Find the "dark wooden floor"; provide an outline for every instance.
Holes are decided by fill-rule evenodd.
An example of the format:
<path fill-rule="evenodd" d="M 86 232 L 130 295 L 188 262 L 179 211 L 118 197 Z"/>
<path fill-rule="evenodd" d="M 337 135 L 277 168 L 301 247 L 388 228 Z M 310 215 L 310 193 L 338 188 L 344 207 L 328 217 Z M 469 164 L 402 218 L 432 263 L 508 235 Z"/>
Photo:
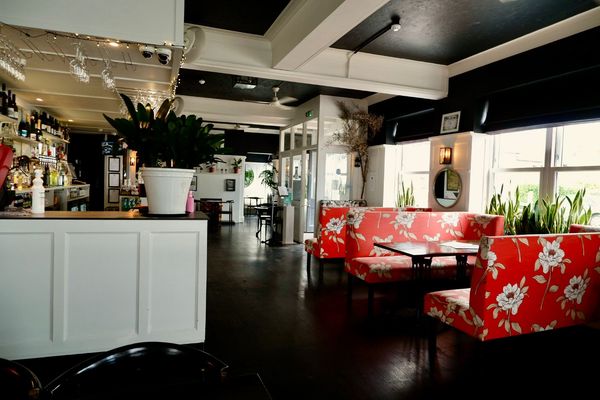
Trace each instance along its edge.
<path fill-rule="evenodd" d="M 366 312 L 366 291 L 361 288 L 355 291 L 352 313 L 347 310 L 345 299 L 346 279 L 337 265 L 327 265 L 322 284 L 307 281 L 305 254 L 301 245 L 270 247 L 259 243 L 254 234 L 255 221 L 224 227 L 209 236 L 207 313 L 205 350 L 230 365 L 233 373 L 258 372 L 275 399 L 381 399 L 480 398 L 539 398 L 564 394 L 573 399 L 590 390 L 598 395 L 597 381 L 600 374 L 600 330 L 588 326 L 491 342 L 483 345 L 453 330 L 445 330 L 439 335 L 436 370 L 430 375 L 427 359 L 427 342 L 424 328 L 416 324 L 412 314 L 398 309 L 395 293 L 377 294 L 375 318 L 368 322 Z M 23 361 L 44 383 L 85 356 L 80 355 Z"/>

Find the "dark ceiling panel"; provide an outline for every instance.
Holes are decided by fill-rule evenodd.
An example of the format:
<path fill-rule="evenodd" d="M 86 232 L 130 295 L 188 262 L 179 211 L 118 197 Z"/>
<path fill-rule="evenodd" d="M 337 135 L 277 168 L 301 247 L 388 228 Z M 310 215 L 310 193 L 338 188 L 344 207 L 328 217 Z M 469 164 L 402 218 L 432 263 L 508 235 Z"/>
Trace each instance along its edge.
<path fill-rule="evenodd" d="M 264 35 L 272 24 L 287 5 L 290 0 L 267 0 L 255 1 L 239 0 L 211 1 L 185 0 L 185 4 L 184 21 L 187 23 L 259 35 Z"/>
<path fill-rule="evenodd" d="M 182 68 L 179 74 L 179 82 L 176 93 L 182 95 L 241 101 L 271 101 L 273 97 L 272 86 L 280 86 L 278 98 L 293 97 L 299 100 L 285 104 L 291 106 L 297 106 L 319 95 L 327 95 L 362 99 L 374 93 L 362 91 L 321 86 L 291 82 L 258 78 L 256 89 L 238 89 L 233 87 L 234 81 L 234 75 L 216 73 Z M 206 82 L 202 85 L 198 82 L 202 79 Z"/>
<path fill-rule="evenodd" d="M 360 51 L 386 56 L 404 58 L 447 65 L 555 23 L 598 6 L 596 0 L 538 0 L 534 1 L 518 0 L 392 0 L 336 42 L 333 47 L 350 50 L 354 49 L 378 31 L 390 23 L 393 16 L 400 16 L 402 28 L 398 33 L 388 31 Z"/>

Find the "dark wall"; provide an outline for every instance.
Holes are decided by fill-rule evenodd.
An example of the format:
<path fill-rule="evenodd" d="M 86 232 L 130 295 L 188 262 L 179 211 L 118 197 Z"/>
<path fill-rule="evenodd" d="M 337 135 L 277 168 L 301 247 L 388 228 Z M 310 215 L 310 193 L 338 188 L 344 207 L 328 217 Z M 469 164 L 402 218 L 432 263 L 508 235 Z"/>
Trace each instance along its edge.
<path fill-rule="evenodd" d="M 248 161 L 258 161 L 251 159 L 252 157 L 247 153 L 262 153 L 277 154 L 279 149 L 279 135 L 275 134 L 265 134 L 246 132 L 238 130 L 226 130 L 224 146 L 231 150 L 232 154 L 239 155 L 244 155 L 248 156 Z"/>
<path fill-rule="evenodd" d="M 90 199 L 89 210 L 103 210 L 104 205 L 103 200 L 104 178 L 104 157 L 101 150 L 101 144 L 104 140 L 104 135 L 78 134 L 75 133 L 70 135 L 70 143 L 68 151 L 68 161 L 74 165 L 78 175 L 78 179 L 90 184 Z"/>
<path fill-rule="evenodd" d="M 461 110 L 459 131 L 489 132 L 506 129 L 554 124 L 600 118 L 600 53 L 596 48 L 600 40 L 600 28 L 595 28 L 451 78 L 449 84 L 449 96 L 443 100 L 429 102 L 410 98 L 394 98 L 372 106 L 369 111 L 385 115 L 385 129 L 380 135 L 380 142 L 389 138 L 397 121 L 396 141 L 410 140 L 439 134 L 442 114 Z"/>

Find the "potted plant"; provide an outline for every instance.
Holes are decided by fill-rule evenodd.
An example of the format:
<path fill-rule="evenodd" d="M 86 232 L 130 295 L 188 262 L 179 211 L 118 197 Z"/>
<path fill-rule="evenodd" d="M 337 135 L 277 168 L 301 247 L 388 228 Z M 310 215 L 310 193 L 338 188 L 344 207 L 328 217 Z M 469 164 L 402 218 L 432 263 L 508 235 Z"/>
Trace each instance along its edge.
<path fill-rule="evenodd" d="M 105 115 L 104 117 L 123 139 L 131 149 L 136 150 L 143 166 L 141 171 L 147 193 L 149 214 L 185 214 L 186 199 L 195 167 L 203 163 L 212 162 L 220 149 L 225 135 L 210 135 L 213 124 L 203 124 L 203 120 L 193 115 L 182 115 L 178 117 L 170 110 L 172 101 L 167 98 L 155 114 L 150 106 L 139 103 L 136 108 L 128 96 L 121 94 L 129 114 L 129 118 L 119 118 L 113 119 Z"/>
<path fill-rule="evenodd" d="M 233 166 L 233 170 L 235 174 L 239 173 L 241 166 L 243 161 L 242 158 L 234 158 L 231 164 Z"/>

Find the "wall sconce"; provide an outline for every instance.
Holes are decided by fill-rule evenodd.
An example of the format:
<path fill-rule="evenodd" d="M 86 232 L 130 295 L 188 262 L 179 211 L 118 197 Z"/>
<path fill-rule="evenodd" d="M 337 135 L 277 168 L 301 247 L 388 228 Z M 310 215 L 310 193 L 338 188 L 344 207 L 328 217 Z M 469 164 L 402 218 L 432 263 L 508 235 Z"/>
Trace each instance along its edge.
<path fill-rule="evenodd" d="M 130 158 L 130 166 L 134 166 L 135 164 L 136 159 L 134 158 L 136 157 L 132 156 Z"/>
<path fill-rule="evenodd" d="M 440 147 L 439 159 L 439 163 L 442 164 L 451 164 L 452 160 L 452 148 L 450 147 L 442 147 L 441 149 Z"/>

